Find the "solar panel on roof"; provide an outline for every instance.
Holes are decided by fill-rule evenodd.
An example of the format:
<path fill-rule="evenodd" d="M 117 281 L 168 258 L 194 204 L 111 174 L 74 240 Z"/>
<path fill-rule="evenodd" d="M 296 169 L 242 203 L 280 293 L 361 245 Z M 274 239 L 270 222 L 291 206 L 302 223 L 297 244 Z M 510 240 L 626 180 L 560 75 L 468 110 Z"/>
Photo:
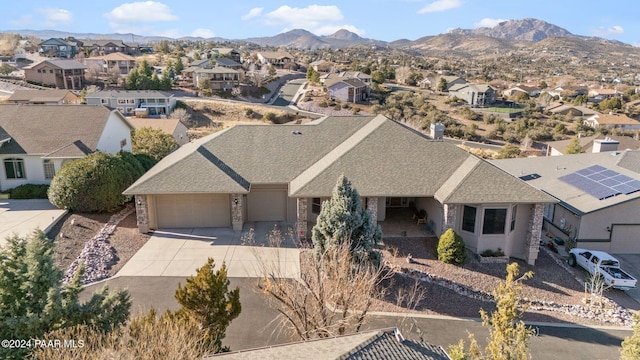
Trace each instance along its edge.
<path fill-rule="evenodd" d="M 577 188 L 586 193 L 596 198 L 601 200 L 622 194 L 629 194 L 640 191 L 640 181 L 606 168 L 599 165 L 594 165 L 563 176 L 558 179 Z"/>

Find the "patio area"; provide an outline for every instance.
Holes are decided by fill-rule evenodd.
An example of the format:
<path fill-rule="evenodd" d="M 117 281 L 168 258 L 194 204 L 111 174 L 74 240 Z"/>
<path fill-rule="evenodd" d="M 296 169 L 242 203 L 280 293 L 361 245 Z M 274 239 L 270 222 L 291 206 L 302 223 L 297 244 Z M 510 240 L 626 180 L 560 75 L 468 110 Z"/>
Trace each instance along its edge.
<path fill-rule="evenodd" d="M 410 237 L 422 237 L 433 236 L 430 230 L 432 226 L 427 218 L 426 223 L 418 224 L 418 220 L 413 218 L 413 210 L 408 207 L 390 207 L 386 209 L 386 217 L 384 221 L 380 221 L 379 224 L 382 228 L 383 238 Z"/>

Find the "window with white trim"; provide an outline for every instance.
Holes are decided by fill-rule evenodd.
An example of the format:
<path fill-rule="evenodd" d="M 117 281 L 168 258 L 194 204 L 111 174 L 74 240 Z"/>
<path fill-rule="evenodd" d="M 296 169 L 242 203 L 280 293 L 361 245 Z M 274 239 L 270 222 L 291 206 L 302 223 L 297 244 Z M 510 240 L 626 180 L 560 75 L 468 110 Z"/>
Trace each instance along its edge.
<path fill-rule="evenodd" d="M 43 162 L 43 166 L 45 179 L 53 179 L 55 175 L 55 167 L 53 162 L 49 159 L 44 159 Z"/>
<path fill-rule="evenodd" d="M 8 158 L 4 160 L 5 173 L 7 179 L 22 179 L 26 178 L 24 170 L 24 163 L 23 159 L 17 158 Z"/>

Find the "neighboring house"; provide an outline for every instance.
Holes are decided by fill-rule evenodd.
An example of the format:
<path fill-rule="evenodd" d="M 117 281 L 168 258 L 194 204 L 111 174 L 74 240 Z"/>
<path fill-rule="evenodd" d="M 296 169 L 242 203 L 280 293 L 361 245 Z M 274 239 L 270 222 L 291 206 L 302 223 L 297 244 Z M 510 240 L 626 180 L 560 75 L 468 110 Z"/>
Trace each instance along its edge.
<path fill-rule="evenodd" d="M 295 360 L 312 358 L 318 360 L 360 360 L 365 359 L 388 360 L 450 360 L 450 358 L 442 347 L 426 343 L 421 341 L 406 340 L 397 328 L 363 331 L 357 333 L 291 343 L 233 352 L 221 353 L 204 357 L 205 360 L 223 359 L 228 360 L 262 359 L 267 360 Z"/>
<path fill-rule="evenodd" d="M 339 177 L 344 174 L 353 184 L 374 221 L 382 221 L 399 208 L 408 209 L 411 205 L 427 211 L 430 229 L 438 236 L 451 227 L 462 236 L 468 248 L 474 252 L 501 248 L 508 255 L 534 263 L 538 253 L 544 206 L 555 199 L 451 143 L 434 140 L 402 124 L 380 115 L 376 116 L 327 117 L 305 125 L 238 125 L 186 144 L 162 160 L 123 193 L 135 196 L 139 230 L 143 232 L 165 228 L 230 227 L 240 231 L 246 222 L 283 221 L 296 224 L 296 235 L 306 239 L 320 212 L 322 201 L 330 197 Z"/>
<path fill-rule="evenodd" d="M 232 48 L 215 48 L 208 50 L 204 53 L 202 57 L 207 59 L 223 57 L 231 59 L 238 63 L 242 63 L 240 52 Z"/>
<path fill-rule="evenodd" d="M 131 55 L 138 53 L 138 49 L 137 45 L 126 44 L 121 40 L 102 40 L 82 39 L 83 48 L 88 54 L 94 53 L 99 56 L 114 53 L 121 53 Z"/>
<path fill-rule="evenodd" d="M 79 90 L 83 88 L 85 84 L 85 73 L 86 65 L 75 60 L 49 59 L 23 68 L 26 81 L 43 85 L 56 87 L 60 89 L 66 89 Z"/>
<path fill-rule="evenodd" d="M 342 101 L 355 103 L 367 100 L 370 94 L 370 89 L 368 85 L 358 79 L 352 78 L 339 78 L 328 80 L 325 83 L 330 99 L 337 99 Z"/>
<path fill-rule="evenodd" d="M 493 104 L 496 100 L 496 92 L 494 88 L 489 85 L 483 84 L 475 84 L 468 83 L 464 84 L 457 84 L 452 86 L 448 89 L 449 97 L 456 97 L 463 100 L 472 107 L 481 107 Z"/>
<path fill-rule="evenodd" d="M 640 141 L 628 136 L 611 136 L 597 135 L 599 136 L 579 137 L 578 141 L 583 153 L 586 153 L 625 150 L 625 149 L 636 150 L 640 149 Z M 547 156 L 555 156 L 567 154 L 566 153 L 567 146 L 574 140 L 570 139 L 566 140 L 547 142 L 548 147 Z"/>
<path fill-rule="evenodd" d="M 294 57 L 287 52 L 277 52 L 263 51 L 257 53 L 258 60 L 262 64 L 271 64 L 277 67 L 283 67 L 294 63 Z"/>
<path fill-rule="evenodd" d="M 115 90 L 111 91 L 100 91 L 86 94 L 85 98 L 88 105 L 102 105 L 117 110 L 121 113 L 128 116 L 136 115 L 141 116 L 147 116 L 170 115 L 176 105 L 176 99 L 174 94 L 153 90 Z"/>
<path fill-rule="evenodd" d="M 572 238 L 577 241 L 576 247 L 606 251 L 612 253 L 640 253 L 640 217 L 638 211 L 640 207 L 640 151 L 612 152 L 590 153 L 560 156 L 498 160 L 491 161 L 494 165 L 526 181 L 531 185 L 558 199 L 558 204 L 548 204 L 544 210 L 544 226 L 547 232 L 564 240 Z"/>
<path fill-rule="evenodd" d="M 114 67 L 118 69 L 120 74 L 127 75 L 132 70 L 136 67 L 136 62 L 135 58 L 129 55 L 119 52 L 114 53 L 110 53 L 106 55 L 100 56 L 91 57 L 83 59 L 83 61 L 88 68 L 92 66 L 98 66 L 101 70 L 102 73 L 108 73 L 110 69 L 114 68 Z"/>
<path fill-rule="evenodd" d="M 640 130 L 640 122 L 627 116 L 623 114 L 596 114 L 589 117 L 584 120 L 584 124 L 593 128 L 603 127 L 609 129 L 632 130 Z"/>
<path fill-rule="evenodd" d="M 144 127 L 149 127 L 162 130 L 165 133 L 173 136 L 176 141 L 179 145 L 183 145 L 189 142 L 187 127 L 178 119 L 155 119 L 132 117 L 127 120 L 137 129 Z"/>
<path fill-rule="evenodd" d="M 0 108 L 0 160 L 2 164 L 0 179 L 0 190 L 4 190 L 28 183 L 39 184 L 48 184 L 65 162 L 83 157 L 98 150 L 114 154 L 120 150 L 131 151 L 131 139 L 130 134 L 133 128 L 121 114 L 101 106 L 60 105 L 56 106 L 21 104 L 2 104 Z"/>
<path fill-rule="evenodd" d="M 208 69 L 212 68 L 211 60 L 207 59 L 203 59 L 199 60 L 195 60 L 190 63 L 189 66 L 182 70 L 181 74 L 182 80 L 187 81 L 193 81 L 194 77 L 194 71 L 201 69 Z M 196 85 L 198 84 L 194 84 L 194 86 Z"/>
<path fill-rule="evenodd" d="M 332 62 L 322 59 L 310 63 L 309 65 L 314 71 L 324 73 L 330 72 L 334 67 L 336 65 Z"/>
<path fill-rule="evenodd" d="M 514 96 L 525 93 L 529 96 L 531 97 L 535 97 L 541 94 L 541 89 L 537 87 L 522 85 L 518 85 L 513 87 L 512 87 L 503 91 L 504 95 L 509 97 Z"/>
<path fill-rule="evenodd" d="M 570 113 L 575 117 L 587 117 L 592 115 L 597 114 L 597 111 L 581 105 L 575 105 L 569 104 L 560 103 L 549 106 L 545 110 L 550 112 L 555 115 L 562 115 L 566 116 Z"/>
<path fill-rule="evenodd" d="M 218 57 L 220 58 L 215 58 L 213 61 L 215 62 L 216 66 L 228 68 L 237 70 L 241 69 L 242 65 L 239 63 L 229 58 L 223 57 Z"/>
<path fill-rule="evenodd" d="M 47 89 L 43 90 L 15 90 L 12 95 L 8 98 L 7 102 L 18 104 L 22 103 L 29 104 L 45 104 L 50 105 L 73 104 L 80 104 L 81 100 L 77 94 L 69 90 L 57 89 Z"/>
<path fill-rule="evenodd" d="M 240 73 L 236 70 L 222 67 L 215 67 L 213 68 L 202 69 L 198 68 L 193 71 L 193 87 L 200 88 L 200 79 L 209 79 L 210 83 L 210 88 L 213 90 L 221 90 L 223 91 L 230 90 L 239 85 L 239 77 Z"/>
<path fill-rule="evenodd" d="M 432 87 L 435 91 L 439 87 L 441 80 L 441 79 L 445 79 L 446 83 L 446 85 L 445 92 L 450 91 L 451 88 L 457 85 L 463 85 L 468 84 L 467 80 L 464 79 L 457 76 L 444 75 L 442 76 L 437 76 L 435 81 L 431 82 Z"/>
<path fill-rule="evenodd" d="M 71 42 L 58 38 L 51 38 L 44 41 L 39 44 L 39 54 L 43 56 L 62 58 L 73 58 L 77 53 L 77 47 L 75 43 Z"/>
<path fill-rule="evenodd" d="M 364 83 L 370 87 L 372 84 L 372 79 L 371 75 L 358 71 L 344 71 L 336 73 L 330 73 L 320 76 L 320 82 L 325 85 L 326 85 L 333 80 L 356 79 Z"/>
<path fill-rule="evenodd" d="M 601 88 L 599 89 L 592 89 L 588 91 L 588 97 L 591 99 L 598 100 L 600 101 L 605 99 L 614 97 L 618 97 L 622 98 L 624 92 L 620 92 L 615 89 L 611 89 Z"/>

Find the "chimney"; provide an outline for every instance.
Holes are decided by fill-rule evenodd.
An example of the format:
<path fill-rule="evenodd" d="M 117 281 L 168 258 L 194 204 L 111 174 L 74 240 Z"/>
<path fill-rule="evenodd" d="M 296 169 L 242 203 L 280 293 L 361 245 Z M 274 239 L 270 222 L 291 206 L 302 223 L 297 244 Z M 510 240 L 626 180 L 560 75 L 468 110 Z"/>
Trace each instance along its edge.
<path fill-rule="evenodd" d="M 443 138 L 445 127 L 442 123 L 432 123 L 430 126 L 430 137 L 434 140 L 443 140 Z"/>
<path fill-rule="evenodd" d="M 594 140 L 593 144 L 592 153 L 608 152 L 612 151 L 616 151 L 618 150 L 619 142 L 615 140 L 608 137 L 604 138 L 606 139 L 598 139 Z"/>

